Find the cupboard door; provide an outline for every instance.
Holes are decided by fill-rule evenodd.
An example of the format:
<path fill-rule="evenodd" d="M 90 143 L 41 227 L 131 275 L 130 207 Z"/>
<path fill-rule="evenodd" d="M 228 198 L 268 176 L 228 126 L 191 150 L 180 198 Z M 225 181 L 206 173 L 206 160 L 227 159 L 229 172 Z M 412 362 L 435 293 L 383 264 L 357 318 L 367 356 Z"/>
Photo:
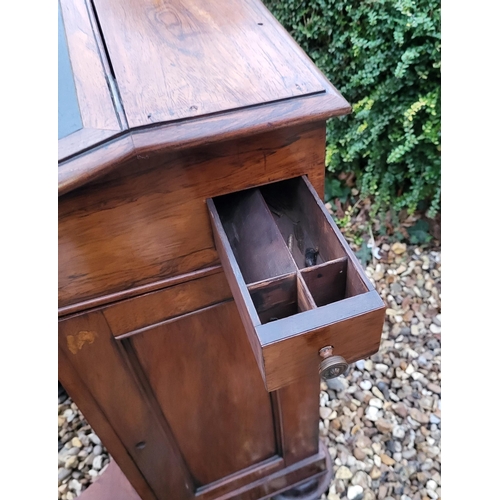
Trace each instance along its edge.
<path fill-rule="evenodd" d="M 264 386 L 234 302 L 228 301 L 181 317 L 166 324 L 160 324 L 145 331 L 123 339 L 132 357 L 136 356 L 137 370 L 141 371 L 170 427 L 197 487 L 206 485 L 264 461 L 277 454 L 271 398 Z"/>
<path fill-rule="evenodd" d="M 122 345 L 114 339 L 102 312 L 96 311 L 66 319 L 59 322 L 59 379 L 90 424 L 94 428 L 114 459 L 143 498 L 163 500 L 172 499 L 186 500 L 194 497 L 194 487 L 176 443 L 172 439 L 168 429 L 155 410 L 155 403 L 141 386 Z M 154 492 L 154 498 L 148 488 Z"/>

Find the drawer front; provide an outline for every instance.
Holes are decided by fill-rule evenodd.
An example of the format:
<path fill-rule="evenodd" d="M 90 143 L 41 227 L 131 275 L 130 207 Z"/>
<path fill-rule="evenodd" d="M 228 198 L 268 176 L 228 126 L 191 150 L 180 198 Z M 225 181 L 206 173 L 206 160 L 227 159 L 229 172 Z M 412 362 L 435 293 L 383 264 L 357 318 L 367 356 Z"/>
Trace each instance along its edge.
<path fill-rule="evenodd" d="M 122 338 L 151 329 L 159 324 L 168 323 L 183 315 L 232 299 L 230 290 L 223 272 L 219 267 L 209 273 L 200 273 L 198 278 L 132 298 L 114 303 L 103 308 L 103 313 L 115 338 Z"/>
<path fill-rule="evenodd" d="M 217 250 L 256 359 L 268 391 L 274 391 L 318 369 L 319 349 L 332 345 L 333 354 L 343 356 L 348 364 L 375 353 L 379 347 L 385 311 L 385 305 L 364 273 L 357 259 L 323 205 L 306 176 L 284 181 L 207 200 Z"/>

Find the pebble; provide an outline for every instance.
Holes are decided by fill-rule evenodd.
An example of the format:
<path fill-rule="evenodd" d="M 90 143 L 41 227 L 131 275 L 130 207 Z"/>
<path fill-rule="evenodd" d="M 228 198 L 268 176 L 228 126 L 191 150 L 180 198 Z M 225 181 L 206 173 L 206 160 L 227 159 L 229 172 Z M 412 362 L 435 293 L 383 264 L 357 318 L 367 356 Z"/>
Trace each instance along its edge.
<path fill-rule="evenodd" d="M 350 500 L 362 500 L 363 498 L 363 488 L 359 485 L 352 485 L 354 486 L 349 486 L 347 492 L 347 498 Z"/>
<path fill-rule="evenodd" d="M 102 468 L 103 455 L 99 455 L 97 456 L 96 456 L 92 462 L 92 468 L 98 471 Z"/>
<path fill-rule="evenodd" d="M 440 424 L 441 420 L 440 418 L 435 415 L 436 414 L 431 413 L 430 416 L 430 423 L 433 424 Z"/>
<path fill-rule="evenodd" d="M 407 247 L 405 243 L 397 242 L 391 246 L 392 253 L 393 252 L 397 255 L 401 255 L 406 252 Z"/>
<path fill-rule="evenodd" d="M 378 419 L 375 423 L 376 427 L 379 431 L 380 432 L 384 434 L 389 433 L 391 432 L 393 428 L 393 424 L 390 422 L 384 419 Z"/>
<path fill-rule="evenodd" d="M 100 445 L 101 444 L 101 440 L 100 439 L 96 434 L 92 433 L 90 433 L 88 437 L 89 437 L 90 441 L 96 445 Z"/>
<path fill-rule="evenodd" d="M 381 409 L 383 408 L 383 401 L 377 398 L 371 398 L 369 401 L 369 405 L 376 408 Z"/>
<path fill-rule="evenodd" d="M 366 412 L 365 414 L 367 419 L 371 421 L 375 421 L 378 419 L 379 409 L 375 406 L 371 406 L 371 405 L 366 408 Z"/>
<path fill-rule="evenodd" d="M 76 479 L 72 479 L 68 484 L 70 490 L 74 491 L 77 495 L 79 495 L 82 489 L 82 484 L 78 481 Z"/>
<path fill-rule="evenodd" d="M 416 408 L 410 408 L 409 411 L 409 415 L 412 419 L 421 424 L 425 424 L 429 423 L 430 417 L 428 414 L 423 412 Z"/>
<path fill-rule="evenodd" d="M 397 415 L 405 419 L 408 413 L 408 410 L 405 404 L 401 402 L 393 405 L 392 404 L 392 408 Z"/>
<path fill-rule="evenodd" d="M 328 418 L 333 412 L 331 408 L 330 407 L 322 406 L 319 409 L 319 411 L 320 415 L 323 420 Z M 97 449 L 97 446 L 96 447 Z"/>
<path fill-rule="evenodd" d="M 369 475 L 365 472 L 363 471 L 357 471 L 354 475 L 351 480 L 351 484 L 354 485 L 358 485 L 365 489 L 371 486 L 371 479 Z"/>
<path fill-rule="evenodd" d="M 78 457 L 74 455 L 68 457 L 64 465 L 65 470 L 66 469 L 69 469 L 76 468 L 78 464 Z"/>
<path fill-rule="evenodd" d="M 431 391 L 437 394 L 441 394 L 441 387 L 438 385 L 433 383 L 429 383 L 426 388 Z"/>
<path fill-rule="evenodd" d="M 345 466 L 340 466 L 335 475 L 336 480 L 337 479 L 346 480 L 352 479 L 353 475 L 349 468 Z"/>
<path fill-rule="evenodd" d="M 380 457 L 381 461 L 386 465 L 391 466 L 395 464 L 395 460 L 385 454 L 382 454 Z"/>
<path fill-rule="evenodd" d="M 380 372 L 382 373 L 386 373 L 387 372 L 389 368 L 388 365 L 382 364 L 383 363 L 378 363 L 375 365 L 375 369 Z"/>
<path fill-rule="evenodd" d="M 407 460 L 410 460 L 415 457 L 417 453 L 415 449 L 409 449 L 402 452 L 402 457 Z"/>
<path fill-rule="evenodd" d="M 375 494 L 372 490 L 368 489 L 369 490 L 364 490 L 363 496 L 363 500 L 376 500 L 376 498 L 377 498 Z"/>
<path fill-rule="evenodd" d="M 378 398 L 383 401 L 385 399 L 384 396 L 380 390 L 377 386 L 373 386 L 372 389 L 372 393 Z"/>
<path fill-rule="evenodd" d="M 82 448 L 82 443 L 78 437 L 74 437 L 71 441 L 71 443 L 73 447 Z"/>
<path fill-rule="evenodd" d="M 362 380 L 359 385 L 360 385 L 361 389 L 366 390 L 364 391 L 369 391 L 372 387 L 372 383 L 368 380 Z"/>
<path fill-rule="evenodd" d="M 342 377 L 336 377 L 338 378 L 331 379 L 327 381 L 327 385 L 330 390 L 333 390 L 337 392 L 341 392 L 347 389 L 348 385 L 348 383 L 346 379 Z"/>
<path fill-rule="evenodd" d="M 58 473 L 58 481 L 60 481 L 60 482 L 67 478 L 71 475 L 71 470 L 70 470 L 66 468 L 59 468 Z"/>
<path fill-rule="evenodd" d="M 406 432 L 403 426 L 397 425 L 395 425 L 392 430 L 392 434 L 394 438 L 402 440 L 403 439 L 404 439 Z"/>
<path fill-rule="evenodd" d="M 433 479 L 430 479 L 426 484 L 426 488 L 427 490 L 431 490 L 435 491 L 436 490 L 438 485 L 437 484 Z"/>

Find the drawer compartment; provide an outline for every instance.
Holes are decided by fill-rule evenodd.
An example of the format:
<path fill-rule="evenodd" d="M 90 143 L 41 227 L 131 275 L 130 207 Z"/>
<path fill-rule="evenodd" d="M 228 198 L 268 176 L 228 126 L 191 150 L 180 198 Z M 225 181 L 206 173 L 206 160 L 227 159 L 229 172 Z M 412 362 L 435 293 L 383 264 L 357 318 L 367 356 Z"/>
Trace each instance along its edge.
<path fill-rule="evenodd" d="M 343 356 L 349 364 L 378 351 L 385 312 L 385 305 L 364 273 L 358 261 L 306 177 L 303 176 L 207 200 L 217 251 L 268 392 L 274 391 L 317 369 L 320 359 L 318 352 L 323 346 L 332 345 L 334 354 Z"/>

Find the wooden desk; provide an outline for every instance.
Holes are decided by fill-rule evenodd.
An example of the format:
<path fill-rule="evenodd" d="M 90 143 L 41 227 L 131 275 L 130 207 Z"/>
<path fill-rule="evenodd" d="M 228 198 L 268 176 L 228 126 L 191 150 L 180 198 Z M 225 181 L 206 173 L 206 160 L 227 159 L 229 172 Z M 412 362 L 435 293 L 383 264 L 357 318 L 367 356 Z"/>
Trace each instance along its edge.
<path fill-rule="evenodd" d="M 252 500 L 270 498 L 295 487 L 301 498 L 318 498 L 328 485 L 332 467 L 318 437 L 318 349 L 329 343 L 350 363 L 377 351 L 384 317 L 384 306 L 328 215 L 318 207 L 324 186 L 325 119 L 350 112 L 350 106 L 258 0 L 199 1 L 191 0 L 60 0 L 63 28 L 60 49 L 60 95 L 59 172 L 59 379 L 142 499 Z M 294 246 L 286 239 L 287 219 L 304 212 L 308 208 Z M 298 253 L 304 250 L 301 236 L 317 248 L 317 264 L 307 271 Z M 278 203 L 287 215 L 282 220 L 271 204 Z M 281 196 L 294 200 L 291 209 Z M 255 215 L 250 232 L 245 229 Z"/>

